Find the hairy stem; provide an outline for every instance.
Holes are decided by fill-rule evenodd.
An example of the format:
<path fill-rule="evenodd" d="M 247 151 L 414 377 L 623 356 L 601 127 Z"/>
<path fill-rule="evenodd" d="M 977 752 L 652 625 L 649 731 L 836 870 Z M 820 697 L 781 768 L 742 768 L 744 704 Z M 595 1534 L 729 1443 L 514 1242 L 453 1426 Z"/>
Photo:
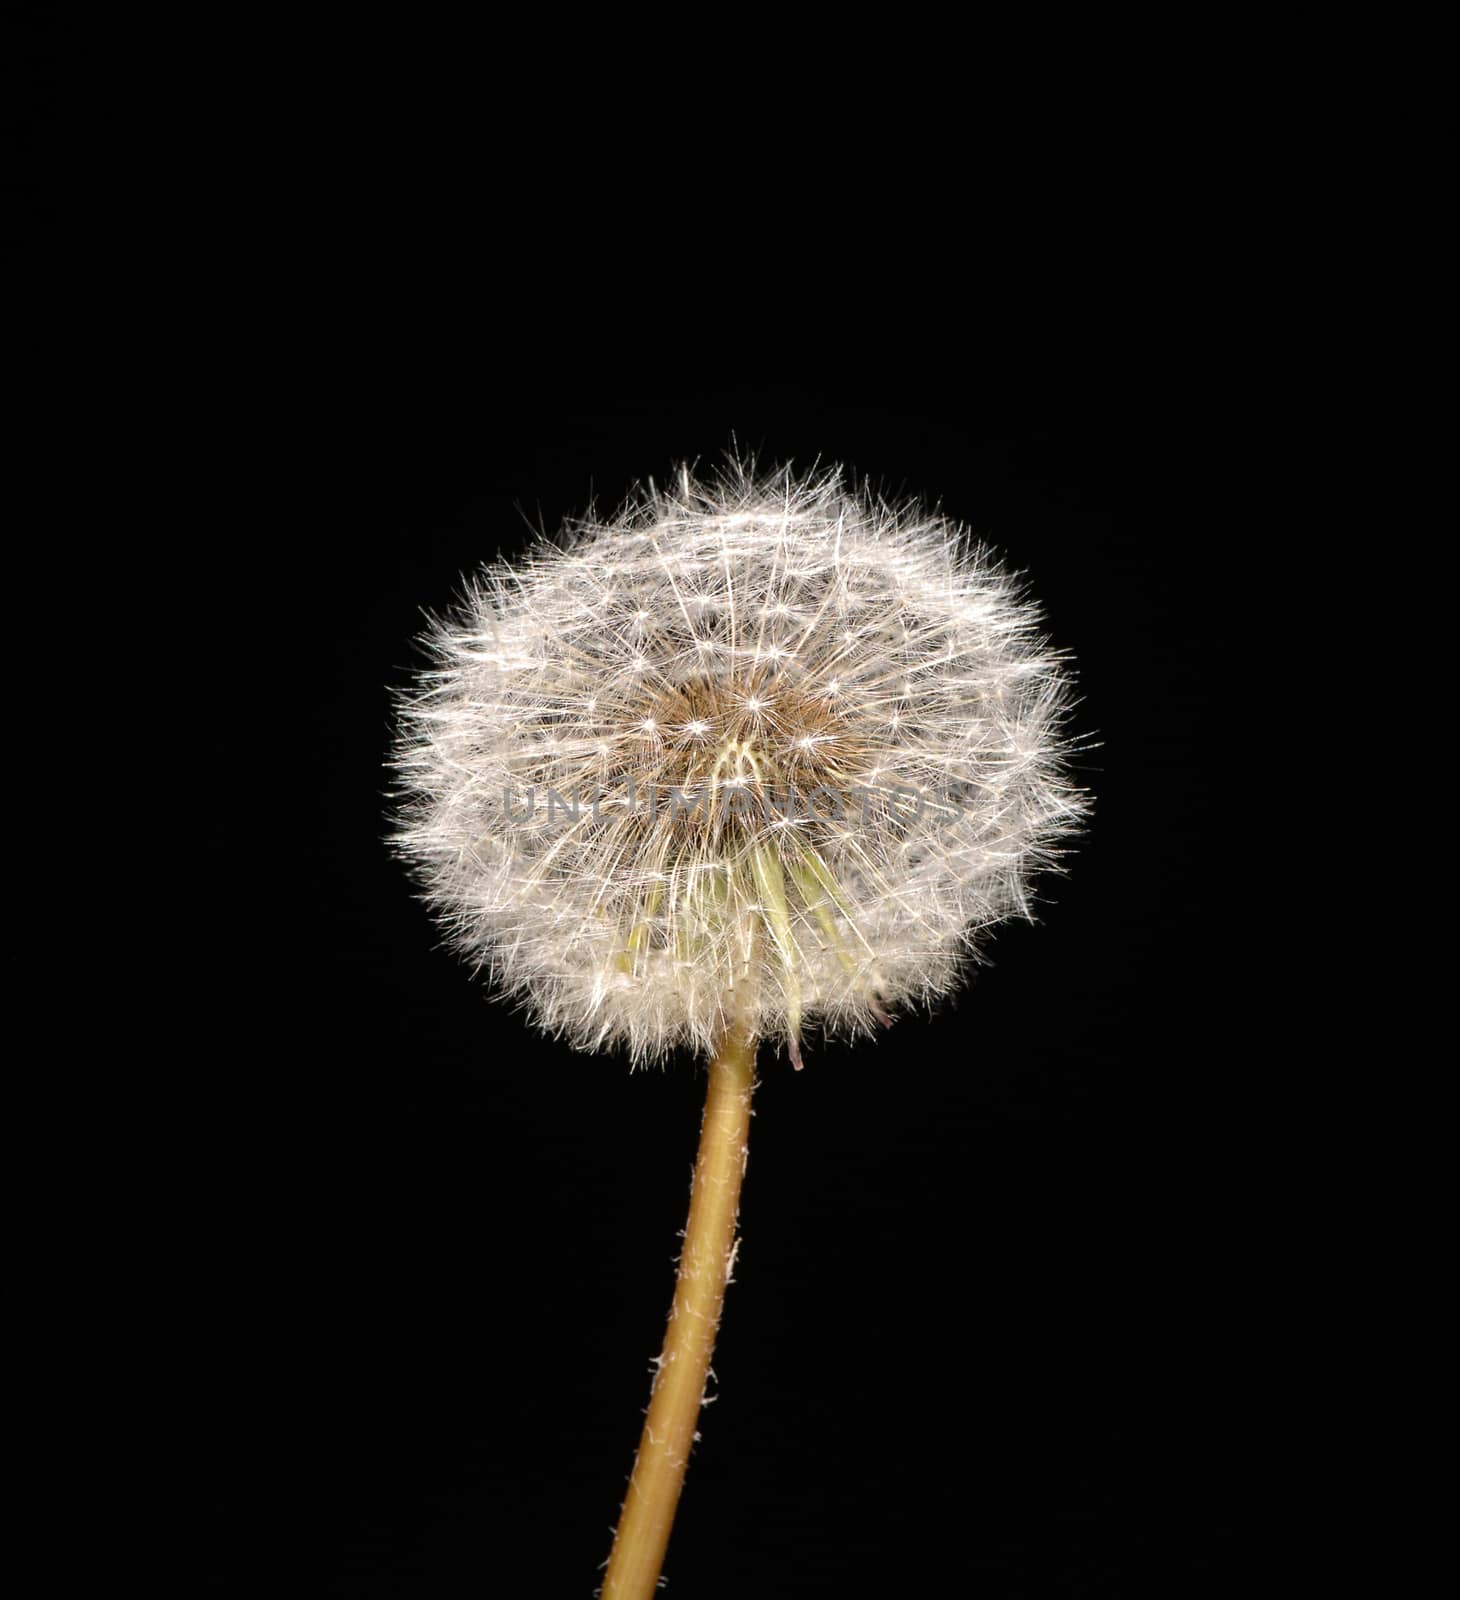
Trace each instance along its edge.
<path fill-rule="evenodd" d="M 649 1600 L 656 1588 L 694 1438 L 733 1254 L 739 1195 L 745 1165 L 754 1078 L 755 1042 L 748 1030 L 737 1026 L 724 1037 L 710 1064 L 707 1098 L 673 1305 L 647 1415 L 601 1594 L 603 1600 Z"/>

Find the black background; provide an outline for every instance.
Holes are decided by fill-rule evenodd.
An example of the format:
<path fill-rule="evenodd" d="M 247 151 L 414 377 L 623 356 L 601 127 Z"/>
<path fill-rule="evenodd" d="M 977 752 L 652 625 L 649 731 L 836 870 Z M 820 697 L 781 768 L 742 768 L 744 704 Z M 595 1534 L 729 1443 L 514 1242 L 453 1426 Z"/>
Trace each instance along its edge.
<path fill-rule="evenodd" d="M 97 488 L 107 508 L 87 534 L 137 574 L 157 612 L 145 625 L 89 590 L 72 632 L 91 641 L 84 704 L 115 709 L 156 834 L 134 898 L 104 906 L 108 949 L 135 929 L 142 974 L 104 1020 L 119 1112 L 99 1212 L 115 1286 L 88 1286 L 83 1356 L 136 1411 L 114 1475 L 58 1427 L 68 1477 L 142 1492 L 124 1515 L 147 1568 L 187 1555 L 189 1588 L 334 1595 L 588 1597 L 608 1551 L 669 1302 L 704 1082 L 694 1062 L 639 1074 L 538 1037 L 447 954 L 385 843 L 392 692 L 410 680 L 422 610 L 447 606 L 463 573 L 683 459 L 711 463 L 734 439 L 769 462 L 841 461 L 885 490 L 934 498 L 1023 572 L 1079 671 L 1080 774 L 1096 805 L 1066 875 L 1044 881 L 1040 925 L 1009 924 L 957 999 L 855 1050 L 813 1043 L 803 1074 L 766 1055 L 716 1378 L 668 1557 L 669 1596 L 1080 1596 L 1187 1593 L 1251 1512 L 1219 1418 L 1262 1318 L 1233 1259 L 1252 1155 L 1226 1131 L 1265 1110 L 1245 1060 L 1217 1042 L 1244 973 L 1211 966 L 1201 931 L 1225 896 L 1196 891 L 1196 822 L 1207 796 L 1247 809 L 1216 763 L 1234 737 L 1196 686 L 1210 609 L 1249 643 L 1241 602 L 1271 550 L 1249 535 L 1240 582 L 1212 501 L 1253 455 L 1252 402 L 1273 380 L 1236 335 L 1265 291 L 1269 254 L 1211 210 L 1204 139 L 1228 137 L 1228 87 L 1188 142 L 1134 104 L 1126 153 L 1090 142 L 1127 98 L 1097 73 L 1098 115 L 1053 129 L 1044 90 L 946 133 L 926 124 L 916 75 L 900 152 L 869 102 L 823 117 L 811 165 L 792 167 L 777 105 L 767 156 L 702 150 L 674 171 L 679 113 L 643 78 L 624 94 L 612 73 L 565 152 L 551 139 L 567 89 L 551 47 L 519 108 L 510 93 L 527 55 L 465 52 L 462 85 L 443 86 L 444 40 L 414 76 L 391 17 L 361 54 L 358 28 L 290 21 L 278 33 L 158 52 L 185 105 L 157 96 L 155 149 L 136 161 L 111 127 L 94 133 L 78 168 L 114 191 L 116 211 L 77 254 L 106 335 L 55 370 L 67 393 L 64 484 Z M 603 129 L 631 99 L 649 109 L 641 150 L 609 149 Z M 12 217 L 90 204 L 29 178 Z M 85 69 L 150 103 L 94 40 Z M 114 637 L 148 636 L 146 664 L 112 668 Z M 180 1394 L 192 1425 L 180 1442 L 157 1412 Z M 738 138 L 740 88 L 707 109 Z M 105 1544 L 87 1525 L 69 1528 L 64 1553 Z M 179 1482 L 142 1470 L 161 1442 Z M 990 57 L 973 99 L 1007 69 Z"/>
<path fill-rule="evenodd" d="M 840 461 L 884 488 L 935 499 L 1027 575 L 1055 641 L 1078 660 L 1080 769 L 1096 808 L 1065 876 L 1044 880 L 1039 925 L 1009 924 L 957 999 L 857 1049 L 812 1043 L 801 1075 L 775 1054 L 762 1057 L 737 1268 L 715 1361 L 716 1378 L 668 1558 L 669 1594 L 1076 1596 L 1182 1582 L 1163 1540 L 1209 1490 L 1193 1436 L 1208 1395 L 1218 1316 L 1194 1288 L 1205 1249 L 1200 1173 L 1211 1158 L 1212 1047 L 1190 975 L 1198 968 L 1186 836 L 1205 712 L 1192 678 L 1202 603 L 1199 497 L 1153 413 L 1105 401 L 1059 408 L 847 406 L 825 392 L 720 393 L 686 386 L 681 404 L 585 407 L 468 384 L 420 391 L 372 384 L 365 369 L 295 403 L 270 440 L 270 559 L 282 586 L 278 631 L 259 644 L 293 689 L 285 712 L 302 754 L 279 788 L 287 903 L 274 906 L 258 995 L 231 1003 L 264 1046 L 207 1095 L 219 1145 L 248 1177 L 218 1215 L 212 1268 L 236 1290 L 215 1310 L 234 1361 L 208 1381 L 237 1401 L 270 1466 L 230 1493 L 213 1571 L 252 1568 L 320 1594 L 589 1596 L 606 1557 L 669 1300 L 705 1081 L 695 1062 L 644 1072 L 540 1038 L 448 954 L 385 843 L 392 690 L 410 680 L 422 609 L 449 605 L 461 574 L 683 459 L 711 464 L 733 439 L 768 461 Z"/>

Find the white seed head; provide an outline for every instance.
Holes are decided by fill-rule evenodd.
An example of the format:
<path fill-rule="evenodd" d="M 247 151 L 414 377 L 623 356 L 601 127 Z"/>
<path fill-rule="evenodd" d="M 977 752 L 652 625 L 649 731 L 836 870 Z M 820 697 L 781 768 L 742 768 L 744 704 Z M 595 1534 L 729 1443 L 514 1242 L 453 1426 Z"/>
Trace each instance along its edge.
<path fill-rule="evenodd" d="M 1065 775 L 1068 680 L 1013 579 L 946 520 L 915 505 L 889 505 L 847 488 L 840 470 L 763 477 L 734 461 L 712 480 L 650 489 L 609 522 L 579 521 L 514 566 L 490 567 L 471 581 L 460 610 L 428 634 L 433 663 L 407 698 L 395 763 L 403 798 L 396 841 L 456 945 L 549 1029 L 586 1048 L 624 1044 L 639 1061 L 680 1046 L 709 1050 L 735 1016 L 798 1054 L 803 1023 L 835 1035 L 863 1032 L 898 1004 L 926 1002 L 954 987 L 981 931 L 1010 914 L 1028 914 L 1032 872 L 1053 863 L 1085 804 Z"/>

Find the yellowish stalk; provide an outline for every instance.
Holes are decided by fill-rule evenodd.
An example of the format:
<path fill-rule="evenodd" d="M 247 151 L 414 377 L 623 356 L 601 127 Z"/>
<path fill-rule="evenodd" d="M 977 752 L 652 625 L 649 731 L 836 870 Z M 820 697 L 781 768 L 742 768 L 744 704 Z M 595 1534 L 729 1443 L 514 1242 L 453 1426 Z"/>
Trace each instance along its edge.
<path fill-rule="evenodd" d="M 753 869 L 773 943 L 782 961 L 787 1013 L 788 1048 L 794 1068 L 799 1071 L 802 1066 L 799 1045 L 801 994 L 798 970 L 799 956 L 795 943 L 780 861 L 769 845 L 756 845 L 752 853 Z"/>
<path fill-rule="evenodd" d="M 602 1600 L 650 1600 L 656 1589 L 695 1434 L 732 1259 L 740 1190 L 745 1165 L 754 1078 L 755 1041 L 748 1029 L 737 1025 L 724 1037 L 710 1064 L 708 1089 L 688 1219 L 669 1324 L 640 1443 L 601 1593 Z"/>
<path fill-rule="evenodd" d="M 821 928 L 827 944 L 834 952 L 845 971 L 854 977 L 856 968 L 837 927 L 818 879 L 801 863 L 792 863 L 791 870 L 793 879 L 804 903 L 810 906 Z"/>
<path fill-rule="evenodd" d="M 662 885 L 656 884 L 647 897 L 642 908 L 643 920 L 636 923 L 629 934 L 624 950 L 618 953 L 616 964 L 620 972 L 631 973 L 636 972 L 640 953 L 647 948 L 650 937 L 653 918 L 657 915 L 663 895 Z"/>

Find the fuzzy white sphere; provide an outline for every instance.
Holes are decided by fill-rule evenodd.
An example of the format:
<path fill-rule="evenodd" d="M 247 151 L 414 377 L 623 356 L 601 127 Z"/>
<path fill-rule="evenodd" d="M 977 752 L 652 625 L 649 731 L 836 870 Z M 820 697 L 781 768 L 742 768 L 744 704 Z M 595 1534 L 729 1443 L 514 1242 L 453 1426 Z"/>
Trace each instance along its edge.
<path fill-rule="evenodd" d="M 888 505 L 847 489 L 840 471 L 762 478 L 736 462 L 707 484 L 683 472 L 671 490 L 653 488 L 609 522 L 582 521 L 514 566 L 490 568 L 471 582 L 462 609 L 428 636 L 434 663 L 408 700 L 395 764 L 405 799 L 396 840 L 457 946 L 549 1029 L 586 1048 L 622 1043 L 641 1061 L 681 1045 L 709 1051 L 734 1019 L 787 1044 L 796 1062 L 804 1023 L 841 1035 L 865 1031 L 897 1004 L 928 1001 L 954 987 L 982 929 L 1027 909 L 1030 874 L 1053 861 L 1084 806 L 1065 774 L 1067 677 L 1041 637 L 1039 615 L 1006 573 L 946 520 L 915 505 Z"/>

